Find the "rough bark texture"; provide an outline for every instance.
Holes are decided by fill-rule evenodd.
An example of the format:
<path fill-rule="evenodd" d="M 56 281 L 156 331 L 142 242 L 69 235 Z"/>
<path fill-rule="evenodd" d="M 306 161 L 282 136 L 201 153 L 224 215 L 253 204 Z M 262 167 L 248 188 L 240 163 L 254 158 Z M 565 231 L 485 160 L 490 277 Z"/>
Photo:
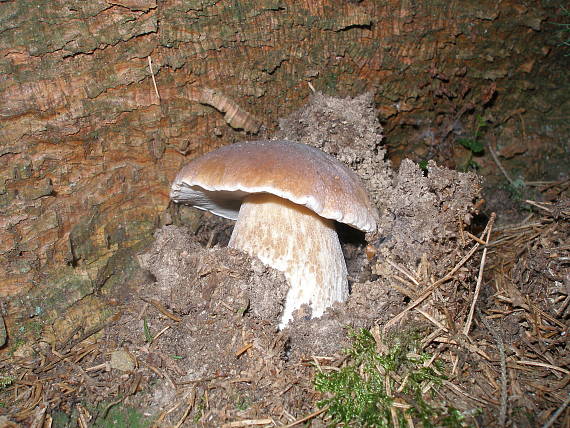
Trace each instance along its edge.
<path fill-rule="evenodd" d="M 133 255 L 150 240 L 155 226 L 167 221 L 162 214 L 168 204 L 169 185 L 180 166 L 193 157 L 222 145 L 248 138 L 245 131 L 262 133 L 276 129 L 277 121 L 302 105 L 311 91 L 308 82 L 318 91 L 345 96 L 372 90 L 391 145 L 409 150 L 422 143 L 426 152 L 451 149 L 446 136 L 469 126 L 469 113 L 487 107 L 500 124 L 527 115 L 526 127 L 513 133 L 511 143 L 522 133 L 528 151 L 544 149 L 531 138 L 549 126 L 569 135 L 564 113 L 569 110 L 561 75 L 569 64 L 560 47 L 560 30 L 548 21 L 560 19 L 560 2 L 474 0 L 303 1 L 267 0 L 263 1 L 137 0 L 51 1 L 0 1 L 0 296 L 24 296 L 36 315 L 48 310 L 51 317 L 95 291 L 136 280 L 137 264 Z M 551 147 L 562 146 L 563 136 L 550 139 Z M 23 305 L 12 297 L 12 310 Z M 156 91 L 150 71 L 150 59 L 156 83 Z"/>

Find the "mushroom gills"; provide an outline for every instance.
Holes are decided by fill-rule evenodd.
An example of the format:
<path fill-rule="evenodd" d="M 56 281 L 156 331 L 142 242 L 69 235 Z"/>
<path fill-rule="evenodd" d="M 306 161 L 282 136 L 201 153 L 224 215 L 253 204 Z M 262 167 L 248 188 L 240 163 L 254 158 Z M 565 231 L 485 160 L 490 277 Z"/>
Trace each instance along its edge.
<path fill-rule="evenodd" d="M 238 249 L 258 258 L 265 264 L 283 272 L 290 285 L 287 295 L 279 329 L 283 328 L 293 319 L 293 312 L 306 303 L 310 306 L 313 318 L 321 316 L 332 303 L 346 301 L 348 293 L 347 271 L 343 254 L 333 220 L 323 218 L 309 209 L 305 207 L 271 194 L 262 193 L 248 195 L 241 205 L 237 221 L 228 246 Z"/>

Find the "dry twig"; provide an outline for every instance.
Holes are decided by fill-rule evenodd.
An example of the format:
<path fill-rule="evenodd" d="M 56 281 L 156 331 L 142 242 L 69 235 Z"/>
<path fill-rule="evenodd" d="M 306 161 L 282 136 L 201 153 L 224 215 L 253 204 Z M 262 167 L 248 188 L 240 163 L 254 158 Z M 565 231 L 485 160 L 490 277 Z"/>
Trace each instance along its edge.
<path fill-rule="evenodd" d="M 330 406 L 329 407 L 328 405 L 323 408 L 310 414 L 305 416 L 302 418 L 296 420 L 292 423 L 282 428 L 289 428 L 300 424 L 314 418 L 319 415 L 327 411 Z"/>
<path fill-rule="evenodd" d="M 471 325 L 476 305 L 480 291 L 482 281 L 487 251 L 487 245 L 483 250 L 479 271 L 477 282 L 474 295 L 472 304 L 470 310 L 463 332 L 467 336 L 468 336 Z M 487 225 L 487 233 L 485 243 L 485 245 L 489 244 L 490 235 L 492 230 L 496 215 L 495 213 L 492 213 L 489 221 Z"/>
<path fill-rule="evenodd" d="M 492 157 L 494 161 L 497 165 L 500 170 L 507 180 L 511 185 L 511 186 L 515 186 L 515 185 L 509 174 L 507 172 L 499 160 L 499 159 L 495 150 L 494 149 L 492 144 L 489 144 L 488 147 Z"/>

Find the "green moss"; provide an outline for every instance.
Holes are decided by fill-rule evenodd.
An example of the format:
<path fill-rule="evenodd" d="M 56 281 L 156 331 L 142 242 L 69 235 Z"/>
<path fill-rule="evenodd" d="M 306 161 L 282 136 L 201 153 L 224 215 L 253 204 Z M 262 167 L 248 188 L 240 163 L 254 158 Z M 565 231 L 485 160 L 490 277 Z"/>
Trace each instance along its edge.
<path fill-rule="evenodd" d="M 376 340 L 368 330 L 350 331 L 353 341 L 353 346 L 345 351 L 349 358 L 349 363 L 338 371 L 329 372 L 319 371 L 315 378 L 315 388 L 327 396 L 317 404 L 322 408 L 327 407 L 326 414 L 333 423 L 341 426 L 384 427 L 393 427 L 393 413 L 395 413 L 399 427 L 408 427 L 408 417 L 426 427 L 462 427 L 467 426 L 461 413 L 455 409 L 433 403 L 430 396 L 426 397 L 422 390 L 430 383 L 434 389 L 442 383 L 444 376 L 440 373 L 441 363 L 435 361 L 428 367 L 423 366 L 432 356 L 419 350 L 419 339 L 412 334 L 404 333 L 400 336 L 387 339 L 385 346 L 388 351 L 381 353 L 377 352 Z M 409 408 L 394 407 L 396 397 Z"/>
<path fill-rule="evenodd" d="M 333 92 L 336 90 L 338 83 L 339 74 L 338 74 L 334 72 L 326 72 L 328 73 L 324 73 L 322 81 L 323 86 L 329 91 Z"/>
<path fill-rule="evenodd" d="M 15 379 L 11 376 L 0 376 L 0 390 L 5 388 L 11 385 Z"/>
<path fill-rule="evenodd" d="M 26 341 L 24 338 L 20 337 L 16 337 L 13 341 L 9 342 L 11 343 L 11 347 L 9 353 L 11 355 L 13 355 L 20 347 L 26 343 Z"/>
<path fill-rule="evenodd" d="M 94 419 L 90 422 L 89 426 L 96 428 L 145 428 L 152 425 L 155 418 L 144 415 L 140 410 L 126 405 L 122 402 L 115 403 L 108 402 L 102 402 L 97 405 L 82 403 Z M 52 419 L 52 426 L 55 428 L 72 428 L 77 426 L 78 411 L 75 406 L 71 413 L 66 413 L 60 410 L 55 410 L 51 413 Z"/>
<path fill-rule="evenodd" d="M 59 410 L 56 410 L 51 413 L 52 419 L 52 426 L 55 428 L 66 428 L 72 426 L 73 426 L 71 420 L 70 416 L 64 412 Z"/>
<path fill-rule="evenodd" d="M 94 289 L 92 280 L 87 273 L 75 269 L 71 266 L 60 266 L 46 281 L 50 288 L 38 287 L 31 291 L 29 301 L 32 308 L 40 307 L 42 315 L 49 314 L 49 319 L 45 322 L 50 322 L 69 307 L 86 296 L 93 293 Z"/>
<path fill-rule="evenodd" d="M 24 325 L 19 329 L 23 329 L 32 334 L 35 339 L 40 339 L 43 329 L 43 323 L 40 321 L 31 321 L 24 323 Z"/>
<path fill-rule="evenodd" d="M 32 321 L 28 321 L 23 323 L 16 328 L 11 332 L 12 337 L 9 342 L 10 348 L 10 353 L 12 356 L 14 352 L 27 343 L 35 342 L 41 338 L 44 325 L 44 322 L 38 319 Z"/>
<path fill-rule="evenodd" d="M 93 426 L 95 427 L 132 428 L 141 428 L 150 426 L 151 422 L 135 409 L 133 408 L 122 406 L 117 406 L 112 408 L 104 419 L 97 420 Z"/>

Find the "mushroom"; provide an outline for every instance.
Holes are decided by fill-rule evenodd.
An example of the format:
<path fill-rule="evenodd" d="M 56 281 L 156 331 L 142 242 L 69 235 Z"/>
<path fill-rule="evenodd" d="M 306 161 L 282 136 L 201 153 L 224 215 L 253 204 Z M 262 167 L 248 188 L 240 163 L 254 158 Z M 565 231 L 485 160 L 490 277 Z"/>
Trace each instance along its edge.
<path fill-rule="evenodd" d="M 172 186 L 171 197 L 174 202 L 186 204 L 237 221 L 228 246 L 243 251 L 282 272 L 290 284 L 279 328 L 284 328 L 293 317 L 293 312 L 305 304 L 310 305 L 312 317 L 320 317 L 333 303 L 345 301 L 348 296 L 347 270 L 334 222 L 344 223 L 365 232 L 373 232 L 377 229 L 378 213 L 356 174 L 331 156 L 311 146 L 289 141 L 253 141 L 224 146 L 192 161 L 179 172 Z"/>

